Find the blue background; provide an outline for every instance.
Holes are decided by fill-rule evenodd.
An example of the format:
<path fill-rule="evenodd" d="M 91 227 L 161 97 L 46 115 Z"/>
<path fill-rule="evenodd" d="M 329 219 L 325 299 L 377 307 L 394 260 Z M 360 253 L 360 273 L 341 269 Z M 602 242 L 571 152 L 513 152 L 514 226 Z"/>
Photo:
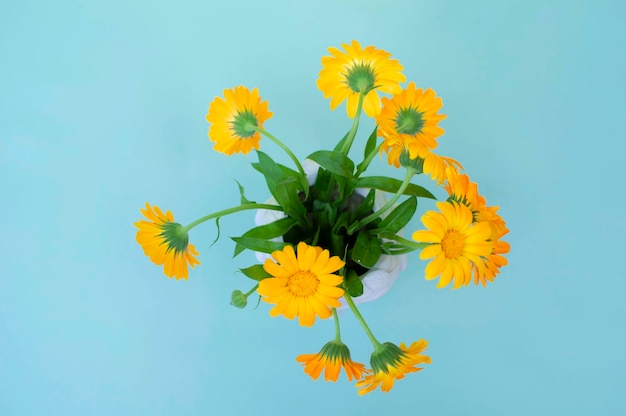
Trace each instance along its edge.
<path fill-rule="evenodd" d="M 350 414 L 497 415 L 626 415 L 626 377 L 624 237 L 624 111 L 626 107 L 625 2 L 616 1 L 351 1 L 310 2 L 242 1 L 221 2 L 101 1 L 5 1 L 0 7 L 0 228 L 0 415 L 203 415 Z M 376 392 L 361 398 L 343 376 L 337 384 L 310 380 L 295 361 L 296 355 L 316 352 L 332 335 L 332 321 L 321 321 L 309 330 L 293 321 L 268 317 L 268 305 L 239 310 L 229 306 L 230 291 L 252 286 L 236 269 L 254 263 L 251 252 L 230 260 L 234 244 L 228 239 L 252 227 L 252 212 L 222 219 L 222 239 L 209 249 L 217 231 L 212 223 L 195 229 L 191 237 L 201 254 L 202 265 L 191 272 L 189 281 L 168 280 L 135 243 L 134 223 L 146 201 L 171 210 L 182 224 L 239 202 L 235 179 L 243 183 L 250 199 L 265 200 L 264 180 L 251 169 L 254 155 L 229 157 L 213 152 L 204 118 L 210 101 L 235 84 L 257 87 L 275 115 L 264 126 L 287 143 L 299 157 L 333 145 L 350 126 L 343 106 L 333 113 L 314 84 L 327 48 L 354 40 L 389 51 L 404 65 L 406 78 L 443 96 L 446 134 L 440 140 L 439 153 L 460 159 L 491 205 L 499 205 L 511 231 L 509 265 L 488 289 L 439 290 L 423 278 L 424 265 L 415 253 L 390 294 L 361 308 L 379 339 L 402 343 L 427 338 L 433 364 L 397 383 L 389 395 Z M 344 338 L 357 361 L 367 361 L 371 347 L 351 314 L 343 315 Z M 286 164 L 290 161 L 266 139 L 262 148 Z M 377 158 L 373 172 L 402 176 Z M 418 180 L 443 197 L 443 191 L 422 178 Z M 373 123 L 362 122 L 361 143 Z M 420 228 L 418 215 L 408 229 Z M 433 205 L 425 201 L 418 214 Z"/>

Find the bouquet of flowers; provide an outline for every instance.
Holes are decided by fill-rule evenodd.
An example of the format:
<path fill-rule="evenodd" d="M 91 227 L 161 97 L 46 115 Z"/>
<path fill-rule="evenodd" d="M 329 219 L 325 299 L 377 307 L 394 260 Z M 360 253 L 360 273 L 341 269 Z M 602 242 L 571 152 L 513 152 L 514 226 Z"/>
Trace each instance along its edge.
<path fill-rule="evenodd" d="M 485 286 L 494 279 L 507 261 L 502 255 L 509 252 L 509 244 L 501 240 L 508 230 L 496 207 L 490 206 L 456 160 L 436 154 L 437 140 L 445 131 L 438 125 L 446 116 L 440 113 L 443 103 L 432 89 L 417 88 L 413 81 L 404 87 L 403 67 L 388 52 L 353 41 L 339 48 L 329 47 L 330 56 L 323 57 L 317 85 L 334 110 L 345 101 L 348 117 L 353 120 L 351 128 L 332 150 L 317 150 L 301 162 L 286 145 L 264 128 L 264 123 L 273 116 L 257 90 L 240 86 L 226 90 L 210 104 L 206 118 L 210 125 L 208 134 L 216 151 L 227 155 L 246 154 L 255 148 L 257 159 L 251 166 L 263 176 L 272 199 L 264 203 L 249 201 L 239 183 L 240 205 L 207 215 L 184 226 L 176 222 L 172 214 L 149 204 L 141 212 L 146 218 L 137 222 L 137 241 L 155 264 L 164 266 L 165 276 L 188 279 L 188 267 L 198 265 L 198 251 L 189 241 L 189 232 L 199 224 L 215 219 L 219 229 L 219 218 L 242 211 L 255 210 L 257 226 L 235 238 L 235 256 L 245 250 L 256 251 L 258 263 L 239 269 L 256 284 L 246 293 L 235 289 L 230 303 L 243 309 L 248 299 L 255 291 L 263 302 L 273 305 L 269 315 L 297 319 L 301 326 L 312 326 L 316 319 L 335 318 L 335 337 L 315 354 L 304 354 L 296 358 L 304 367 L 304 372 L 316 380 L 324 372 L 325 381 L 337 381 L 342 367 L 349 381 L 355 380 L 360 396 L 378 388 L 387 393 L 397 380 L 431 362 L 425 352 L 428 342 L 422 339 L 409 345 L 378 341 L 357 307 L 356 303 L 375 299 L 388 290 L 400 271 L 405 268 L 407 253 L 420 250 L 419 259 L 430 260 L 425 269 L 426 280 L 438 279 L 437 287 L 461 288 L 473 282 Z M 349 308 L 361 324 L 373 347 L 369 368 L 353 360 L 341 337 L 337 308 Z M 436 198 L 427 189 L 412 182 L 416 175 L 427 175 L 448 192 L 447 200 L 436 203 L 438 211 L 427 211 L 421 219 L 425 229 L 413 232 L 410 239 L 404 238 L 402 231 L 416 213 L 418 198 Z M 375 120 L 376 128 L 365 140 L 358 165 L 348 156 L 357 138 L 360 117 L 364 113 Z M 378 154 L 385 155 L 388 163 L 404 171 L 404 179 L 365 175 L 369 165 Z M 263 136 L 285 152 L 294 163 L 291 167 L 277 163 L 259 148 Z"/>

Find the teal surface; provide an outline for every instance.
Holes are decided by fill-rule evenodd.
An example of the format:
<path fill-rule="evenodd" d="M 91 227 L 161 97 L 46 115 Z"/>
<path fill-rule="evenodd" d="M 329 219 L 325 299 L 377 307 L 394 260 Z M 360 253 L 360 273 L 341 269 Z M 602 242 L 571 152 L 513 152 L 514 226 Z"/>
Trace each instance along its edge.
<path fill-rule="evenodd" d="M 320 415 L 324 414 L 517 415 L 626 415 L 626 304 L 624 184 L 624 110 L 626 106 L 626 4 L 622 1 L 236 1 L 24 1 L 0 4 L 0 260 L 0 415 Z M 264 200 L 268 191 L 250 166 L 254 155 L 229 157 L 213 152 L 204 119 L 210 100 L 235 84 L 258 88 L 275 116 L 264 125 L 303 158 L 318 148 L 330 148 L 350 126 L 343 106 L 333 113 L 315 83 L 326 48 L 355 40 L 390 51 L 404 66 L 407 79 L 436 90 L 444 101 L 446 135 L 440 139 L 440 153 L 459 159 L 491 205 L 497 205 L 511 230 L 509 264 L 491 286 L 442 291 L 423 278 L 425 263 L 415 254 L 389 294 L 361 309 L 379 338 L 397 343 L 428 339 L 432 364 L 398 382 L 391 392 L 359 396 L 343 374 L 338 384 L 310 380 L 295 360 L 296 355 L 316 352 L 333 334 L 332 321 L 320 321 L 310 330 L 285 319 L 268 317 L 268 304 L 240 311 L 229 305 L 231 291 L 252 286 L 236 269 L 254 263 L 250 252 L 231 260 L 234 243 L 226 237 L 239 235 L 254 223 L 251 212 L 222 219 L 222 239 L 209 249 L 217 231 L 212 223 L 198 228 L 191 236 L 203 262 L 186 281 L 168 280 L 136 244 L 134 223 L 146 201 L 172 211 L 182 223 L 239 203 L 235 178 L 247 188 L 249 199 Z M 356 360 L 366 361 L 371 348 L 353 316 L 343 314 L 344 338 Z M 372 169 L 382 174 L 403 175 L 376 158 Z M 286 164 L 290 161 L 266 139 L 262 148 Z M 420 182 L 442 197 L 445 193 L 423 178 Z M 366 120 L 359 138 L 362 143 L 373 122 Z M 419 217 L 408 228 L 420 228 Z M 419 214 L 433 204 L 423 203 Z"/>

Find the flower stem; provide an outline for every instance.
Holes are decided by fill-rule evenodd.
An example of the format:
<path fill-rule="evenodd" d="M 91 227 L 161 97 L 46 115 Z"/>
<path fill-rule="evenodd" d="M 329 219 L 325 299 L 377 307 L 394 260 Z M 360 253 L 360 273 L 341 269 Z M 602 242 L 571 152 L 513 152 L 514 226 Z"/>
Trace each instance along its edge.
<path fill-rule="evenodd" d="M 333 315 L 335 326 L 335 341 L 337 342 L 341 342 L 340 329 L 338 314 L 335 308 L 333 308 Z"/>
<path fill-rule="evenodd" d="M 283 211 L 282 207 L 275 205 L 266 204 L 248 203 L 231 208 L 216 212 L 200 218 L 184 227 L 181 231 L 188 232 L 193 228 L 198 225 L 211 219 L 225 216 L 234 213 L 246 210 L 257 209 L 261 209 Z"/>
<path fill-rule="evenodd" d="M 243 295 L 247 298 L 253 293 L 256 291 L 259 285 L 260 284 L 256 284 L 255 286 L 251 288 L 252 289 Z"/>
<path fill-rule="evenodd" d="M 412 167 L 407 167 L 406 175 L 400 187 L 394 196 L 382 207 L 377 211 L 373 213 L 367 217 L 355 223 L 349 227 L 348 232 L 349 236 L 357 230 L 368 224 L 374 220 L 379 217 L 391 207 L 402 195 L 408 186 L 410 182 L 416 171 Z"/>
<path fill-rule="evenodd" d="M 297 157 L 293 153 L 292 151 L 277 138 L 265 130 L 258 127 L 254 127 L 253 129 L 258 132 L 262 134 L 268 138 L 280 147 L 292 160 L 295 164 L 301 176 L 302 185 L 304 189 L 303 190 L 305 194 L 305 198 L 308 198 L 309 190 L 307 179 L 303 168 Z"/>
<path fill-rule="evenodd" d="M 364 99 L 366 93 L 360 92 L 359 99 L 356 112 L 351 129 L 341 150 L 341 154 L 342 153 L 347 156 L 348 154 L 357 132 Z"/>
<path fill-rule="evenodd" d="M 350 308 L 361 325 L 373 345 L 375 349 L 382 347 L 382 344 L 376 339 L 371 330 L 360 313 L 350 295 L 345 291 L 344 297 Z"/>

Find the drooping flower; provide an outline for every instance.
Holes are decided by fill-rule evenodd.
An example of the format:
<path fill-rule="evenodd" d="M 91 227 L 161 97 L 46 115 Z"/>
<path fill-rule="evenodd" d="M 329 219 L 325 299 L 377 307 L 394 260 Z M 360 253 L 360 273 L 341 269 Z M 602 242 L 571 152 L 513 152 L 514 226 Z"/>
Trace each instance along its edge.
<path fill-rule="evenodd" d="M 141 212 L 148 221 L 143 220 L 133 223 L 138 228 L 136 239 L 152 262 L 158 265 L 164 265 L 164 274 L 170 278 L 183 279 L 188 279 L 188 264 L 192 267 L 200 263 L 196 258 L 199 254 L 193 245 L 188 243 L 188 235 L 181 225 L 175 222 L 172 214 L 169 210 L 163 213 L 159 207 L 146 203 L 146 209 L 141 209 Z"/>
<path fill-rule="evenodd" d="M 361 379 L 366 367 L 360 363 L 352 361 L 348 347 L 340 341 L 330 341 L 323 347 L 319 353 L 313 354 L 304 354 L 297 357 L 296 361 L 300 362 L 304 367 L 304 372 L 309 375 L 312 379 L 317 380 L 323 370 L 324 372 L 324 380 L 337 382 L 342 366 L 349 381 Z"/>
<path fill-rule="evenodd" d="M 421 371 L 424 367 L 416 367 L 421 364 L 430 364 L 431 360 L 429 356 L 422 354 L 429 343 L 422 339 L 413 343 L 407 348 L 403 342 L 398 346 L 389 342 L 382 344 L 382 348 L 373 353 L 371 359 L 371 366 L 364 378 L 356 383 L 355 387 L 359 389 L 358 394 L 362 396 L 371 392 L 380 386 L 382 391 L 386 393 L 392 389 L 395 381 L 404 378 L 405 374 Z"/>
<path fill-rule="evenodd" d="M 430 174 L 428 175 L 440 185 L 445 179 L 445 175 L 446 169 L 463 170 L 463 166 L 459 162 L 452 158 L 438 155 L 421 145 L 414 143 L 411 148 L 399 136 L 391 139 L 385 139 L 382 144 L 380 149 L 380 153 L 386 152 L 388 164 L 397 167 L 403 166 L 407 167 L 409 166 L 417 170 L 418 173 Z"/>
<path fill-rule="evenodd" d="M 484 222 L 473 224 L 473 216 L 468 206 L 454 202 L 438 202 L 437 206 L 441 212 L 431 211 L 426 212 L 421 220 L 428 230 L 420 230 L 413 233 L 412 238 L 419 242 L 433 243 L 420 252 L 420 258 L 424 260 L 434 258 L 426 267 L 426 279 L 431 280 L 440 277 L 437 287 L 441 288 L 446 286 L 453 281 L 453 288 L 457 288 L 470 283 L 471 279 L 473 266 L 481 272 L 484 268 L 484 258 L 491 254 L 490 233 L 490 225 Z"/>
<path fill-rule="evenodd" d="M 272 117 L 272 112 L 268 111 L 268 101 L 261 101 L 258 89 L 254 88 L 251 92 L 246 86 L 238 86 L 233 89 L 224 89 L 224 98 L 216 97 L 210 104 L 206 120 L 211 124 L 208 134 L 211 141 L 215 143 L 214 150 L 230 156 L 235 153 L 248 154 L 253 148 L 258 150 L 261 137 L 260 133 L 253 128 L 263 128 L 263 122 Z"/>
<path fill-rule="evenodd" d="M 293 319 L 297 316 L 301 326 L 313 326 L 316 316 L 322 319 L 330 317 L 332 313 L 332 309 L 340 306 L 339 298 L 344 295 L 344 290 L 336 286 L 343 282 L 343 277 L 334 273 L 343 267 L 345 263 L 337 256 L 330 257 L 329 251 L 320 247 L 310 246 L 301 241 L 297 247 L 297 254 L 291 246 L 287 246 L 281 251 L 274 251 L 272 255 L 273 259 L 266 259 L 263 268 L 273 277 L 265 279 L 259 282 L 258 292 L 266 303 L 277 305 L 270 310 L 270 316 L 282 315 L 289 319 Z"/>
<path fill-rule="evenodd" d="M 325 98 L 331 98 L 330 105 L 332 111 L 347 98 L 347 113 L 350 118 L 355 118 L 359 96 L 364 91 L 363 109 L 368 116 L 375 117 L 381 110 L 381 102 L 377 91 L 392 94 L 400 92 L 400 82 L 405 82 L 405 75 L 401 72 L 403 68 L 398 60 L 390 59 L 391 54 L 369 45 L 363 49 L 357 41 L 353 40 L 351 45 L 342 44 L 344 51 L 334 47 L 328 49 L 332 56 L 322 57 L 322 66 L 317 83 L 318 88 L 323 92 Z"/>
<path fill-rule="evenodd" d="M 441 120 L 445 119 L 447 115 L 437 114 L 443 105 L 441 98 L 435 96 L 434 90 L 418 88 L 411 81 L 406 88 L 391 98 L 384 97 L 382 100 L 383 108 L 376 118 L 378 126 L 378 135 L 386 140 L 399 140 L 409 150 L 411 159 L 417 158 L 419 149 L 424 148 L 432 150 L 437 147 L 436 139 L 444 134 L 444 130 L 437 125 Z"/>

